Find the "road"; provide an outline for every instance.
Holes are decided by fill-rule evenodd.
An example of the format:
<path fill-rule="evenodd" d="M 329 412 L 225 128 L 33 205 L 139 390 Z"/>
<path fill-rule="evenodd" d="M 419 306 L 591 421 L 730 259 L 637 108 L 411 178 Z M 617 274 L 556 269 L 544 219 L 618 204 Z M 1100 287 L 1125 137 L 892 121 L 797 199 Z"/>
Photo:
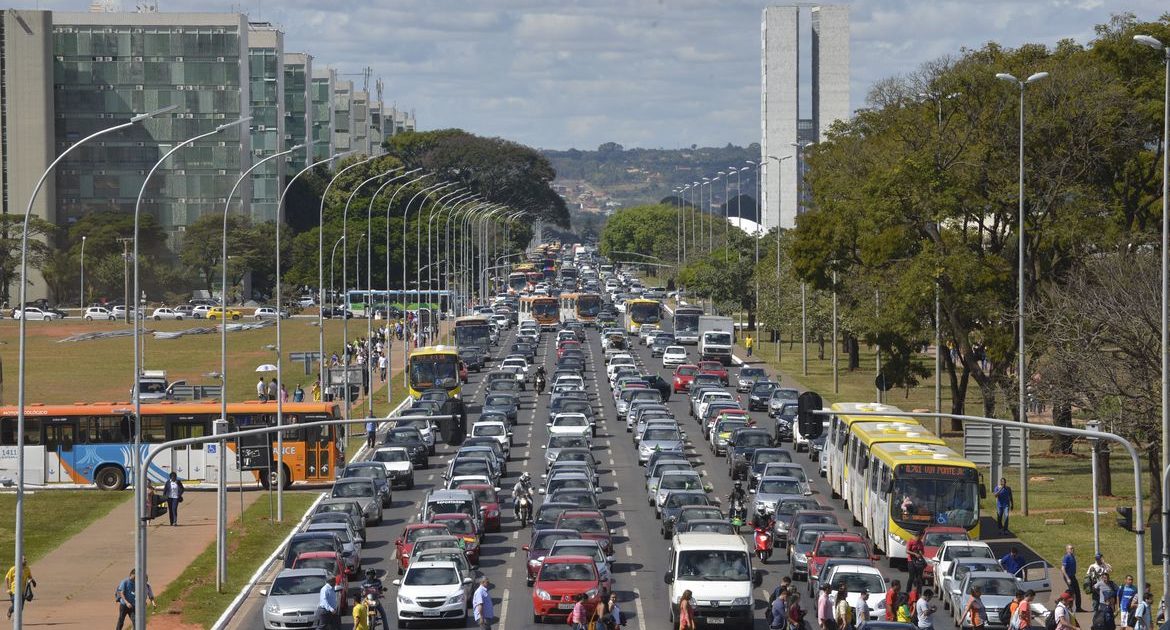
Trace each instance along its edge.
<path fill-rule="evenodd" d="M 632 439 L 618 420 L 607 382 L 598 332 L 591 329 L 586 347 L 587 359 L 592 368 L 585 376 L 600 422 L 594 448 L 601 467 L 601 503 L 615 535 L 615 585 L 621 609 L 629 620 L 627 627 L 642 630 L 669 628 L 667 590 L 663 580 L 668 543 L 660 535 L 660 524 L 646 500 L 643 469 L 638 465 Z M 519 548 L 528 541 L 529 531 L 520 531 L 511 516 L 510 501 L 503 506 L 503 531 L 484 536 L 480 571 L 491 579 L 499 629 L 543 627 L 533 623 L 531 589 L 525 582 L 525 554 Z M 395 618 L 393 587 L 388 584 L 395 577 L 393 540 L 404 524 L 416 520 L 415 508 L 429 489 L 442 486 L 441 465 L 455 449 L 442 445 L 428 470 L 416 471 L 416 489 L 394 491 L 393 507 L 386 511 L 384 524 L 371 526 L 363 554 L 363 567 L 377 569 L 390 589 L 384 603 L 391 618 Z M 544 471 L 542 445 L 547 441 L 548 394 L 538 400 L 530 388 L 524 394 L 507 476 L 499 483 L 505 497 L 521 472 L 528 471 L 537 482 Z M 725 500 L 732 487 L 725 458 L 715 456 L 701 438 L 687 408 L 684 395 L 673 395 L 668 403 L 684 431 L 691 437 L 691 461 L 714 487 L 713 495 Z M 755 629 L 765 630 L 764 612 L 769 592 L 789 570 L 783 553 L 777 553 L 761 568 L 765 573 L 763 585 L 756 590 Z M 801 463 L 813 485 L 815 499 L 838 512 L 840 523 L 852 522 L 840 501 L 831 500 L 827 484 L 818 474 L 816 465 L 802 452 L 793 459 Z M 254 593 L 237 614 L 231 628 L 262 629 L 261 613 L 262 599 Z M 635 345 L 634 356 L 640 364 L 669 380 L 670 371 L 662 368 L 660 359 L 651 359 L 648 348 Z M 475 411 L 483 398 L 483 375 L 473 373 L 464 395 Z M 554 334 L 544 333 L 538 353 L 551 375 L 555 358 Z M 881 569 L 888 579 L 905 579 L 905 572 L 882 561 Z M 935 625 L 936 630 L 953 630 L 953 625 L 940 606 Z M 764 412 L 754 412 L 758 424 L 769 428 L 773 425 Z M 497 355 L 511 345 L 512 333 L 507 334 L 497 347 Z M 815 615 L 810 616 L 811 630 L 816 630 Z M 744 535 L 750 538 L 750 529 L 744 528 Z M 350 618 L 343 627 L 353 627 Z"/>

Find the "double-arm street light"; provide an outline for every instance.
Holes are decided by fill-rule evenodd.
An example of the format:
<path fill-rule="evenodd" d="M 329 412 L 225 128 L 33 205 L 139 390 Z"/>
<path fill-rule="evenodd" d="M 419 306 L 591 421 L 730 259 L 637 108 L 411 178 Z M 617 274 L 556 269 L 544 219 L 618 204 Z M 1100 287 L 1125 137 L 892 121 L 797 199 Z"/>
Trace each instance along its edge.
<path fill-rule="evenodd" d="M 1025 258 L 1025 199 L 1024 176 L 1024 157 L 1025 89 L 1028 84 L 1041 80 L 1049 76 L 1047 72 L 1036 72 L 1022 81 L 1009 73 L 996 73 L 995 78 L 1016 84 L 1019 92 L 1018 161 L 1018 250 L 1017 301 L 1018 335 L 1017 344 L 1018 412 L 1020 425 L 1026 425 L 1027 421 L 1026 395 L 1027 391 L 1025 348 Z M 1021 510 L 1024 515 L 1028 516 L 1028 485 L 1027 480 L 1028 460 L 1028 431 L 1021 427 L 1020 464 Z"/>
<path fill-rule="evenodd" d="M 24 545 L 24 530 L 23 507 L 25 475 L 24 459 L 26 392 L 26 331 L 27 275 L 29 230 L 32 207 L 47 178 L 64 158 L 83 145 L 97 138 L 177 109 L 174 105 L 147 113 L 133 116 L 128 121 L 99 130 L 68 147 L 47 166 L 32 189 L 24 214 L 21 230 L 21 248 L 18 278 L 20 283 L 16 308 L 21 316 L 18 321 L 18 362 L 16 451 L 17 461 L 17 475 L 14 530 L 15 538 L 13 567 L 23 567 Z M 21 578 L 14 581 L 13 600 L 23 603 L 26 585 Z M 22 605 L 14 608 L 13 627 L 22 628 Z M 140 562 L 144 559 L 139 555 L 143 546 L 136 542 L 136 560 Z M 135 462 L 140 461 L 141 452 L 136 439 Z M 136 507 L 136 517 L 140 519 L 142 515 L 142 501 Z M 145 601 L 144 587 L 138 591 L 139 601 Z M 136 493 L 142 485 L 139 479 L 134 479 Z M 133 382 L 136 391 L 138 382 L 137 375 Z M 134 423 L 137 438 L 139 422 Z"/>
<path fill-rule="evenodd" d="M 439 182 L 427 187 L 422 188 L 413 195 L 405 206 L 403 214 L 402 249 L 402 287 L 404 312 L 408 306 L 406 299 L 407 275 L 406 247 L 409 212 L 415 200 L 421 196 L 425 196 L 424 203 L 431 193 L 455 185 L 455 182 Z M 408 353 L 405 344 L 402 359 L 403 371 L 402 369 L 404 388 L 409 385 L 408 362 Z M 421 293 L 420 288 L 416 286 L 416 303 L 421 304 Z M 420 250 L 416 247 L 416 265 L 421 264 L 419 258 Z M 409 330 L 403 337 L 409 340 Z M 416 235 L 416 246 L 419 239 Z"/>

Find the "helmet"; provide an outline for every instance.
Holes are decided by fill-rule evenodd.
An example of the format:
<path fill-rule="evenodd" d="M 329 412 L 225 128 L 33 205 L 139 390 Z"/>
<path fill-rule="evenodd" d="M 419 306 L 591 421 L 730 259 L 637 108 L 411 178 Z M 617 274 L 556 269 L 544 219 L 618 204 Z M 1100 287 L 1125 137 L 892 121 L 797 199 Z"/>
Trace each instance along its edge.
<path fill-rule="evenodd" d="M 738 480 L 734 482 L 734 488 L 737 490 L 742 490 L 742 482 Z"/>
<path fill-rule="evenodd" d="M 366 571 L 367 578 L 371 579 L 371 580 L 375 578 L 376 576 L 376 570 L 372 568 L 371 568 Z"/>
<path fill-rule="evenodd" d="M 530 473 L 526 472 L 525 472 L 521 474 L 520 479 L 521 482 L 528 482 L 531 478 Z"/>

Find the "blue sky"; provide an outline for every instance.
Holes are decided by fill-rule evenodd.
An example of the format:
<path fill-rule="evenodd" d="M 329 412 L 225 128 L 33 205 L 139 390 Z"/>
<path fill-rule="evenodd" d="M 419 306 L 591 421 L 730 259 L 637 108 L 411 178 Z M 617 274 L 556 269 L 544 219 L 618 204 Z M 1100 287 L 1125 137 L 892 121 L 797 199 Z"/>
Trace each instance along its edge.
<path fill-rule="evenodd" d="M 747 0 L 279 0 L 158 0 L 161 11 L 241 11 L 284 28 L 287 51 L 305 51 L 342 72 L 358 72 L 367 65 L 384 80 L 386 102 L 415 111 L 420 129 L 460 127 L 479 134 L 504 137 L 537 147 L 591 149 L 608 140 L 632 146 L 670 148 L 759 142 L 760 22 L 762 8 L 772 3 Z M 1128 11 L 1150 21 L 1169 9 L 1163 0 L 845 0 L 852 8 L 852 107 L 861 107 L 869 87 L 878 79 L 915 70 L 921 63 L 993 40 L 1012 47 L 1028 41 L 1053 44 L 1062 38 L 1090 41 L 1094 25 L 1108 21 L 1111 14 Z M 88 10 L 91 0 L 42 0 L 33 4 L 43 9 Z M 136 0 L 120 0 L 123 10 L 134 10 Z"/>

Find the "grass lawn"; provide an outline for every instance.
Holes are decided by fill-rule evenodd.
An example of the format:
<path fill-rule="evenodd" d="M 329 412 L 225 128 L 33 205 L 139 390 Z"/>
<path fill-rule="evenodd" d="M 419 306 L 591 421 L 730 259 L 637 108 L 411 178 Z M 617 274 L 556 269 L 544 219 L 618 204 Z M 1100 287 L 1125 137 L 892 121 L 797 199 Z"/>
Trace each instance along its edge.
<path fill-rule="evenodd" d="M 33 565 L 42 557 L 98 519 L 105 516 L 114 508 L 133 497 L 131 492 L 102 492 L 63 490 L 25 493 L 24 510 L 25 520 L 24 553 Z M 0 547 L 6 555 L 5 566 L 10 566 L 15 540 L 14 517 L 16 498 L 14 493 L 0 494 L 0 514 L 6 515 L 0 530 Z"/>
<path fill-rule="evenodd" d="M 231 522 L 227 533 L 229 562 L 228 580 L 221 594 L 215 590 L 215 542 L 211 543 L 158 598 L 158 608 L 151 610 L 151 614 L 178 614 L 183 622 L 202 627 L 211 627 L 261 564 L 273 551 L 273 545 L 283 539 L 299 522 L 300 516 L 321 493 L 314 491 L 286 491 L 284 495 L 285 523 L 276 523 L 269 519 L 269 507 L 267 501 L 257 501 L 247 508 L 242 518 Z"/>

